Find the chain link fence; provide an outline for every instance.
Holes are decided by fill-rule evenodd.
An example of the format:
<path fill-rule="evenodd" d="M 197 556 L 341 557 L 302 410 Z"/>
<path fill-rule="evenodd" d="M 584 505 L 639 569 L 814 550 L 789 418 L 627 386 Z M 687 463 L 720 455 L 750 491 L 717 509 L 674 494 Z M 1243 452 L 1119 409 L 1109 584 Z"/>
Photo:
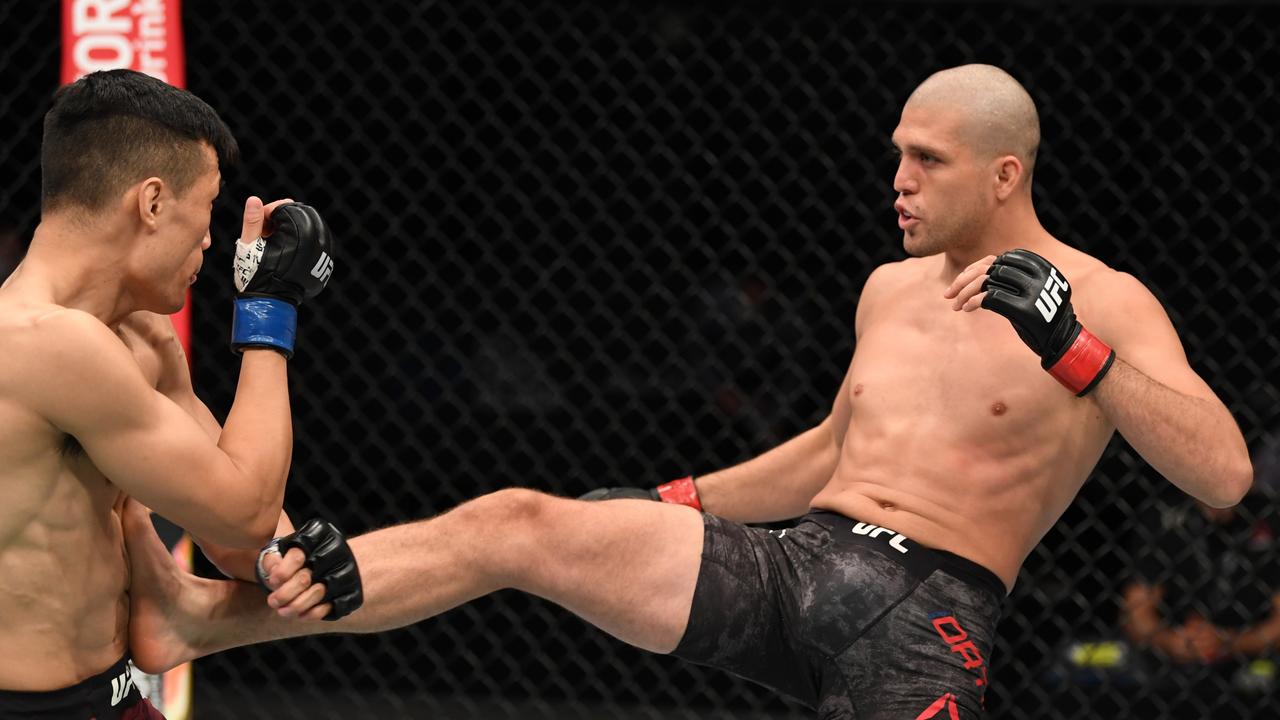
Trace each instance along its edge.
<path fill-rule="evenodd" d="M 323 512 L 352 533 L 440 512 L 469 497 L 515 484 L 573 496 L 599 485 L 645 485 L 742 461 L 809 427 L 825 414 L 853 351 L 852 320 L 861 284 L 875 265 L 903 257 L 893 218 L 889 136 L 909 90 L 935 69 L 976 60 L 1006 67 L 1027 86 L 1041 109 L 1044 142 L 1037 170 L 1037 207 L 1049 231 L 1143 280 L 1167 306 L 1194 366 L 1234 410 L 1255 453 L 1260 486 L 1231 522 L 1213 524 L 1117 439 L 1074 505 L 1031 556 L 1006 607 L 987 702 L 994 718 L 1263 717 L 1277 706 L 1274 656 L 1177 665 L 1126 644 L 1120 599 L 1135 580 L 1168 587 L 1162 609 L 1174 621 L 1192 614 L 1230 625 L 1263 621 L 1278 593 L 1274 511 L 1277 344 L 1276 139 L 1280 14 L 1274 6 L 863 3 L 461 2 L 316 3 L 284 1 L 193 3 L 184 8 L 189 87 L 227 117 L 246 152 L 214 214 L 214 246 L 195 292 L 194 356 L 197 390 L 219 415 L 229 407 L 235 376 L 228 338 L 231 247 L 246 194 L 302 199 L 322 209 L 343 243 L 331 290 L 303 310 L 292 376 L 297 444 L 286 508 L 297 518 Z M 326 636 L 228 652 L 197 663 L 197 718 L 508 717 L 602 718 L 809 717 L 812 713 L 744 680 L 625 647 L 547 602 L 502 592 L 411 628 L 369 637 Z M 0 145 L 9 161 L 0 183 L 0 247 L 21 247 L 38 218 L 38 122 L 58 78 L 55 9 L 6 3 Z"/>

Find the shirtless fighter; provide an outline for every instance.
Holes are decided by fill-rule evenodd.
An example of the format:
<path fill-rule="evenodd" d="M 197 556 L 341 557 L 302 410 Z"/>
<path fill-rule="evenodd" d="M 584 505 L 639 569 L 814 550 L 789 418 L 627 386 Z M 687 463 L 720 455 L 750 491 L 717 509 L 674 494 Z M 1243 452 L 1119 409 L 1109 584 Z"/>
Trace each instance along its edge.
<path fill-rule="evenodd" d="M 910 259 L 876 268 L 865 284 L 855 318 L 856 351 L 828 416 L 817 426 L 752 461 L 663 489 L 659 502 L 625 499 L 586 503 L 515 488 L 478 498 L 436 518 L 365 534 L 351 542 L 364 576 L 366 606 L 333 627 L 282 618 L 313 611 L 305 576 L 293 576 L 297 561 L 270 559 L 271 611 L 256 588 L 198 580 L 177 571 L 136 507 L 126 510 L 126 537 L 146 596 L 136 600 L 131 631 L 139 664 L 155 671 L 228 646 L 328 630 L 369 632 L 413 623 L 500 588 L 516 588 L 552 600 L 627 643 L 731 671 L 799 699 L 827 718 L 954 718 L 979 716 L 1000 605 L 1027 554 L 1069 505 L 1116 429 L 1169 481 L 1211 506 L 1234 505 L 1251 485 L 1252 471 L 1243 438 L 1226 408 L 1191 368 L 1164 309 L 1138 280 L 1056 240 L 1042 227 L 1033 208 L 1031 180 L 1040 126 L 1032 98 L 1010 75 L 990 66 L 965 66 L 933 74 L 910 95 L 892 140 L 902 157 L 894 181 L 898 221 Z M 739 524 L 802 516 L 793 528 L 770 532 Z"/>
<path fill-rule="evenodd" d="M 285 358 L 292 353 L 296 304 L 322 290 L 328 278 L 309 273 L 320 256 L 333 254 L 332 240 L 316 212 L 304 205 L 248 199 L 242 237 L 257 239 L 269 217 L 275 234 L 239 248 L 233 347 L 243 352 L 237 393 L 224 430 L 193 392 L 184 354 L 166 314 L 179 310 L 210 246 L 210 212 L 220 186 L 220 169 L 237 157 L 237 144 L 217 113 L 193 95 L 137 72 L 114 71 L 92 74 L 59 90 L 45 119 L 42 152 L 42 215 L 27 254 L 0 292 L 0 514 L 0 718 L 159 718 L 133 687 L 127 663 L 130 572 L 119 517 L 127 493 L 193 532 L 213 562 L 233 576 L 252 578 L 257 550 L 271 535 L 292 530 L 280 509 L 293 446 Z"/>

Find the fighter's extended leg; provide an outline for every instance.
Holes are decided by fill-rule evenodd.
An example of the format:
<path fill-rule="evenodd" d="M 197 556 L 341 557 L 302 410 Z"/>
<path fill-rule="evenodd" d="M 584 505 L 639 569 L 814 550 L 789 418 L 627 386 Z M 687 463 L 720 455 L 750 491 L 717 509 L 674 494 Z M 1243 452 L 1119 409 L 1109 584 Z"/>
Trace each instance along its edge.
<path fill-rule="evenodd" d="M 372 532 L 350 541 L 364 580 L 365 606 L 337 623 L 281 618 L 267 606 L 260 590 L 252 586 L 202 582 L 176 573 L 167 557 L 157 556 L 149 524 L 126 512 L 126 532 L 136 572 L 131 634 L 135 663 L 149 671 L 226 648 L 286 637 L 327 632 L 373 632 L 411 624 L 498 589 L 516 588 L 556 602 L 621 640 L 651 651 L 670 652 L 684 634 L 699 569 L 703 532 L 702 516 L 689 508 L 662 503 L 623 500 L 595 503 L 558 498 L 528 490 L 510 489 L 483 496 L 438 517 Z M 155 648 L 151 637 L 166 637 L 169 648 Z"/>

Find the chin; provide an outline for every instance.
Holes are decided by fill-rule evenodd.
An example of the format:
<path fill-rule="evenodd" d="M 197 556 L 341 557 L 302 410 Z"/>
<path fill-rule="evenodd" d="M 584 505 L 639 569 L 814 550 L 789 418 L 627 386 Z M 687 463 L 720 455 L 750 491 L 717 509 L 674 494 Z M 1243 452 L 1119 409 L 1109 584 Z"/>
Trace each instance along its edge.
<path fill-rule="evenodd" d="M 185 290 L 176 298 L 166 298 L 163 302 L 159 303 L 160 307 L 152 311 L 161 314 L 172 314 L 178 312 L 185 306 L 186 298 Z"/>
<path fill-rule="evenodd" d="M 927 237 L 914 236 L 909 233 L 904 232 L 903 241 L 903 247 L 907 254 L 913 257 L 926 257 L 935 255 L 941 253 L 945 248 L 936 243 L 931 243 Z"/>

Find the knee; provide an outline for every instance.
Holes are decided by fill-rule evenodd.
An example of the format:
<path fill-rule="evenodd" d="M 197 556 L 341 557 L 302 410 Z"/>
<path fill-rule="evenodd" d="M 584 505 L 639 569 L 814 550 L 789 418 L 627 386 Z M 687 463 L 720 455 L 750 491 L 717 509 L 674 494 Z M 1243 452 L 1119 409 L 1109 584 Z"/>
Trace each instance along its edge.
<path fill-rule="evenodd" d="M 482 537 L 486 538 L 484 560 L 488 570 L 503 587 L 515 586 L 529 571 L 542 550 L 541 538 L 547 533 L 545 526 L 551 514 L 547 506 L 556 500 L 543 493 L 521 488 L 503 489 L 481 497 L 468 504 L 475 515 L 477 523 L 483 526 Z"/>
<path fill-rule="evenodd" d="M 477 508 L 491 527 L 500 528 L 505 532 L 536 528 L 539 522 L 546 517 L 547 506 L 554 498 L 543 493 L 523 488 L 509 488 L 494 492 L 477 499 L 474 504 L 481 506 Z"/>

